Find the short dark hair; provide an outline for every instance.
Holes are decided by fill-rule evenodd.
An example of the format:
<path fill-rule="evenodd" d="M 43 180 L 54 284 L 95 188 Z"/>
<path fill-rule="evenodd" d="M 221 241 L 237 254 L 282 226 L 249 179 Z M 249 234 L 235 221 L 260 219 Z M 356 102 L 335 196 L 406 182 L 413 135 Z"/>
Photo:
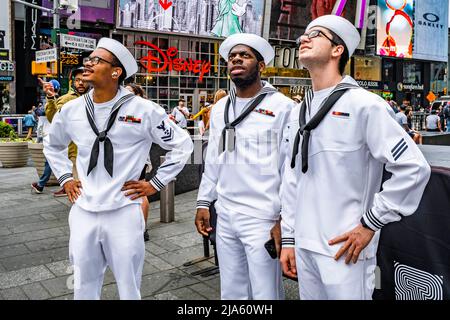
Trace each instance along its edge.
<path fill-rule="evenodd" d="M 140 85 L 133 83 L 129 83 L 125 86 L 128 86 L 132 88 L 134 94 L 141 97 L 145 98 L 145 94 L 143 89 Z"/>
<path fill-rule="evenodd" d="M 255 56 L 258 62 L 263 61 L 264 61 L 264 58 L 263 57 L 258 51 L 251 47 L 249 47 Z"/>
<path fill-rule="evenodd" d="M 345 67 L 347 63 L 349 60 L 349 52 L 347 47 L 345 44 L 345 43 L 337 34 L 330 30 L 328 30 L 330 33 L 332 37 L 333 41 L 337 43 L 337 45 L 341 45 L 344 47 L 344 51 L 341 56 L 339 61 L 338 68 L 339 71 L 341 75 L 343 75 L 345 70 Z"/>
<path fill-rule="evenodd" d="M 177 101 L 180 102 L 185 102 L 185 100 L 181 98 Z"/>
<path fill-rule="evenodd" d="M 123 83 L 123 81 L 127 78 L 126 71 L 124 67 L 118 58 L 113 54 L 112 55 L 112 64 L 114 67 L 118 67 L 122 69 L 122 73 L 119 78 L 119 84 Z"/>

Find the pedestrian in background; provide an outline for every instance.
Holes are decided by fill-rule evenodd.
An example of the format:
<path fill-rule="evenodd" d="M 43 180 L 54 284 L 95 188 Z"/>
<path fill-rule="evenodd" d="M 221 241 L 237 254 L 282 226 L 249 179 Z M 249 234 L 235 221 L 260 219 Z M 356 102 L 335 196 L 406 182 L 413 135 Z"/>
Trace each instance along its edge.
<path fill-rule="evenodd" d="M 27 115 L 24 116 L 22 120 L 23 126 L 27 132 L 26 140 L 31 140 L 32 138 L 32 134 L 33 130 L 37 123 L 37 121 L 36 121 L 33 108 L 34 108 L 36 107 L 34 105 L 32 109 L 29 110 Z"/>

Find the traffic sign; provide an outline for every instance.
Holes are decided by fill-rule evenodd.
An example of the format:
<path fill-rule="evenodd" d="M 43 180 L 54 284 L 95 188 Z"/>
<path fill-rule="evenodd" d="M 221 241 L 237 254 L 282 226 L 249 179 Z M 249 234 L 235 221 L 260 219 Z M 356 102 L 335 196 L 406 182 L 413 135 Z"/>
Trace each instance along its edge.
<path fill-rule="evenodd" d="M 50 49 L 37 51 L 36 52 L 36 60 L 35 60 L 37 63 L 46 62 L 56 61 L 57 59 L 57 49 L 55 48 Z"/>
<path fill-rule="evenodd" d="M 436 98 L 436 96 L 431 90 L 428 95 L 426 97 L 429 102 L 431 102 L 435 100 Z"/>
<path fill-rule="evenodd" d="M 60 43 L 61 47 L 72 48 L 91 51 L 95 50 L 96 46 L 96 40 L 94 39 L 83 37 L 76 36 L 65 34 L 60 34 Z"/>

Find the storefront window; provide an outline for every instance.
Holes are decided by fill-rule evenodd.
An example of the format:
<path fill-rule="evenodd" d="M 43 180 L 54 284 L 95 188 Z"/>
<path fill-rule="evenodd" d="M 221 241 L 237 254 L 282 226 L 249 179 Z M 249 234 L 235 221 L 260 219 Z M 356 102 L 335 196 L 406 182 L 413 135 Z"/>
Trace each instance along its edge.
<path fill-rule="evenodd" d="M 395 81 L 395 71 L 394 62 L 390 60 L 383 60 L 383 67 L 382 78 L 384 82 L 390 82 Z"/>
<path fill-rule="evenodd" d="M 225 60 L 221 59 L 218 50 L 220 43 L 217 39 L 206 39 L 184 38 L 179 36 L 138 33 L 128 33 L 123 35 L 119 33 L 113 36 L 121 40 L 135 57 L 139 65 L 139 69 L 134 81 L 142 85 L 149 98 L 159 104 L 176 105 L 181 93 L 192 95 L 196 99 L 195 92 L 201 89 L 210 95 L 220 88 L 228 90 L 227 67 Z M 143 44 L 135 45 L 136 41 L 145 41 L 152 45 Z M 168 51 L 168 49 L 175 47 L 178 51 Z M 157 49 L 150 47 L 154 45 Z"/>
<path fill-rule="evenodd" d="M 445 71 L 446 69 L 446 63 L 442 62 L 438 62 L 436 63 L 431 63 L 431 77 L 430 90 L 434 92 L 434 93 L 438 93 L 442 95 L 444 95 L 444 87 L 445 89 L 447 84 L 446 81 Z"/>
<path fill-rule="evenodd" d="M 421 84 L 422 82 L 422 63 L 418 62 L 404 62 L 403 67 L 403 81 L 404 83 L 413 84 Z"/>
<path fill-rule="evenodd" d="M 378 58 L 354 57 L 354 78 L 357 80 L 362 80 L 381 81 L 381 60 L 382 59 Z"/>

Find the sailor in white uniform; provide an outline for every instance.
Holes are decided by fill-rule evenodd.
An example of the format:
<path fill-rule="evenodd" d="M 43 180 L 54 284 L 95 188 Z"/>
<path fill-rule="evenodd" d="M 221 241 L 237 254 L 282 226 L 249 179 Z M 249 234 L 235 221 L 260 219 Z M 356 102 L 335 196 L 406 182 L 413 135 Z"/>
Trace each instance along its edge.
<path fill-rule="evenodd" d="M 274 51 L 266 40 L 253 34 L 236 34 L 229 37 L 220 45 L 219 52 L 228 62 L 228 69 L 230 76 L 236 87 L 228 96 L 221 99 L 212 110 L 210 126 L 211 130 L 205 162 L 205 170 L 202 178 L 198 196 L 196 223 L 197 230 L 205 236 L 212 230 L 209 223 L 210 215 L 208 208 L 213 200 L 217 199 L 215 206 L 217 213 L 216 243 L 220 268 L 221 299 L 284 299 L 280 263 L 269 255 L 264 245 L 271 237 L 271 230 L 279 219 L 280 213 L 280 188 L 287 143 L 283 132 L 295 103 L 266 82 L 261 81 L 260 75 L 264 67 L 274 58 Z"/>
<path fill-rule="evenodd" d="M 99 299 L 105 270 L 108 265 L 114 274 L 121 299 L 140 299 L 140 287 L 145 249 L 142 236 L 145 225 L 140 205 L 143 197 L 154 194 L 175 178 L 185 165 L 193 149 L 193 144 L 188 134 L 169 120 L 163 108 L 152 102 L 133 95 L 120 84 L 124 79 L 133 75 L 138 69 L 134 56 L 121 44 L 114 39 L 102 38 L 97 47 L 85 61 L 84 80 L 90 83 L 94 89 L 83 96 L 69 102 L 55 116 L 49 133 L 44 142 L 44 153 L 54 173 L 73 204 L 69 216 L 70 236 L 69 253 L 74 269 L 74 299 Z M 164 163 L 150 182 L 136 180 L 143 168 L 152 143 L 156 143 L 169 150 Z M 64 151 L 71 140 L 78 146 L 77 166 L 80 180 L 74 180 L 72 176 L 72 163 Z"/>
<path fill-rule="evenodd" d="M 414 213 L 420 201 L 430 175 L 430 168 L 417 146 L 404 130 L 397 124 L 389 112 L 391 108 L 382 98 L 359 87 L 353 78 L 343 75 L 345 65 L 360 41 L 359 33 L 350 22 L 340 16 L 328 15 L 313 19 L 300 39 L 299 60 L 311 72 L 312 90 L 306 94 L 305 100 L 292 111 L 290 123 L 290 148 L 283 178 L 282 219 L 282 251 L 280 260 L 287 275 L 294 276 L 298 274 L 300 299 L 371 299 L 374 286 L 374 269 L 380 229 L 387 224 Z M 383 167 L 393 175 L 381 187 Z"/>

